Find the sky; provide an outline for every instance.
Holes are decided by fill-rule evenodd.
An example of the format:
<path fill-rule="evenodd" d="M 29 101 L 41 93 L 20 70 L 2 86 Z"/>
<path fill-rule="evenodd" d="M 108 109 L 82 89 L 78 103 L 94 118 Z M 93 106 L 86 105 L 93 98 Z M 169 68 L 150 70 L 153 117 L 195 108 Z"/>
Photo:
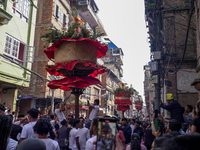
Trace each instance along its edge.
<path fill-rule="evenodd" d="M 103 25 L 108 37 L 118 48 L 122 48 L 124 54 L 123 61 L 124 65 L 122 66 L 123 70 L 123 78 L 129 86 L 132 84 L 134 89 L 136 89 L 143 98 L 144 100 L 144 84 L 143 86 L 144 78 L 144 73 L 143 66 L 147 64 L 150 60 L 150 53 L 149 44 L 147 38 L 148 36 L 145 22 L 144 5 L 144 0 L 95 0 L 96 3 L 99 9 L 98 15 Z"/>

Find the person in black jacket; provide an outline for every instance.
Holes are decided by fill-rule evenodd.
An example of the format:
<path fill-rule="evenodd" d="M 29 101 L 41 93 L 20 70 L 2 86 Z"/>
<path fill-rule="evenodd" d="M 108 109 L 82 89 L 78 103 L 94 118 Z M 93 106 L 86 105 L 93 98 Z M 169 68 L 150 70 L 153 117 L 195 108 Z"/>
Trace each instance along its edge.
<path fill-rule="evenodd" d="M 129 124 L 128 126 L 127 120 L 128 119 L 124 118 L 122 120 L 122 126 L 118 128 L 121 128 L 119 129 L 123 131 L 125 139 L 126 139 L 125 144 L 128 145 L 130 144 L 131 140 L 131 136 L 132 130 L 130 126 Z"/>
<path fill-rule="evenodd" d="M 171 119 L 174 119 L 180 122 L 180 123 L 184 123 L 183 114 L 184 113 L 182 108 L 178 101 L 174 100 L 172 94 L 170 93 L 168 93 L 167 96 L 168 105 L 164 105 L 161 101 L 161 103 L 160 107 L 169 111 L 171 116 Z"/>
<path fill-rule="evenodd" d="M 140 127 L 141 123 L 140 121 L 136 120 L 135 123 L 135 128 L 133 132 L 133 133 L 137 133 L 140 137 L 140 141 L 141 140 L 144 134 L 143 129 Z"/>

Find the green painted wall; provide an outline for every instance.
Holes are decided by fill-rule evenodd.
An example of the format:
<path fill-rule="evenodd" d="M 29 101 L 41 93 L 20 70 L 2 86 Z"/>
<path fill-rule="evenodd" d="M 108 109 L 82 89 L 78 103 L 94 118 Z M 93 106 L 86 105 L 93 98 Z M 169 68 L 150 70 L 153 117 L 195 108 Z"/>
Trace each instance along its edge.
<path fill-rule="evenodd" d="M 36 21 L 36 16 L 37 8 L 32 5 L 31 5 L 33 9 L 32 14 L 32 22 L 30 23 L 27 23 L 13 13 L 12 12 L 13 2 L 11 1 L 7 1 L 7 6 L 6 11 L 13 16 L 13 17 L 7 25 L 4 25 L 0 26 L 0 53 L 3 54 L 5 41 L 5 35 L 8 34 L 14 37 L 20 41 L 25 44 L 28 44 L 28 42 L 30 46 L 33 46 L 34 42 L 35 27 Z M 0 58 L 0 75 L 6 75 L 10 78 L 24 80 L 29 80 L 29 76 L 24 76 L 24 69 L 23 69 L 16 65 L 12 64 L 1 57 Z M 2 81 L 22 86 L 27 87 L 29 86 L 28 82 L 22 81 L 17 82 L 11 79 L 12 80 L 8 79 L 6 80 L 0 76 L 0 81 Z M 28 63 L 27 66 L 27 68 L 31 70 L 32 63 Z M 32 29 L 30 31 L 30 38 L 26 37 L 28 36 L 28 29 Z M 37 0 L 34 0 L 33 2 L 36 7 L 37 5 Z M 31 28 L 29 28 L 29 24 L 31 25 Z M 30 74 L 29 72 L 26 73 Z"/>

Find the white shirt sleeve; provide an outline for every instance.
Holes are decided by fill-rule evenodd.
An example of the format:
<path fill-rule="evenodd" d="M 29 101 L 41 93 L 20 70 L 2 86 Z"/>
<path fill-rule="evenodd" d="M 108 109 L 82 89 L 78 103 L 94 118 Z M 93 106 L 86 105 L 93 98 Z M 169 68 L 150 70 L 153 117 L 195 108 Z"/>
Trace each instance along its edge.
<path fill-rule="evenodd" d="M 28 137 L 27 128 L 26 124 L 22 129 L 21 135 L 21 139 L 24 139 Z"/>
<path fill-rule="evenodd" d="M 96 110 L 100 109 L 99 108 L 99 105 L 95 105 L 94 108 Z"/>
<path fill-rule="evenodd" d="M 79 138 L 78 130 L 77 129 L 74 133 L 74 137 L 77 138 Z"/>
<path fill-rule="evenodd" d="M 87 130 L 86 135 L 86 139 L 87 141 L 90 137 L 90 133 L 89 130 Z"/>
<path fill-rule="evenodd" d="M 94 148 L 94 144 L 90 142 L 92 141 L 88 140 L 86 143 L 86 150 L 93 150 Z"/>

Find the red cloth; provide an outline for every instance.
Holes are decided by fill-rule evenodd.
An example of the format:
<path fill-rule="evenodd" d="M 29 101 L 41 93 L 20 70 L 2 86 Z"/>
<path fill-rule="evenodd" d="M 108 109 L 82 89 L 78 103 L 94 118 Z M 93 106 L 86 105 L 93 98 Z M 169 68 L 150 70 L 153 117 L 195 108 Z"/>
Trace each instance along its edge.
<path fill-rule="evenodd" d="M 130 110 L 130 109 L 129 105 L 124 105 L 126 106 L 121 105 L 117 105 L 117 110 L 119 111 L 126 110 Z"/>
<path fill-rule="evenodd" d="M 119 136 L 120 139 L 125 147 L 126 147 L 125 144 L 126 138 L 125 140 L 124 134 L 122 130 L 118 130 Z"/>
<path fill-rule="evenodd" d="M 69 38 L 60 38 L 58 41 L 53 44 L 48 48 L 44 50 L 44 52 L 47 56 L 50 59 L 54 59 L 54 51 L 57 50 L 57 46 L 63 41 L 87 41 L 91 43 L 92 44 L 97 47 L 97 58 L 101 58 L 101 57 L 106 55 L 107 49 L 108 47 L 106 45 L 102 44 L 97 41 L 93 41 L 92 39 L 86 38 L 73 39 Z"/>
<path fill-rule="evenodd" d="M 131 103 L 130 99 L 124 100 L 119 99 L 115 99 L 115 100 L 114 104 L 123 105 L 132 105 L 132 101 Z"/>
<path fill-rule="evenodd" d="M 51 67 L 47 67 L 46 70 L 52 75 L 58 76 L 60 75 L 65 77 L 64 75 L 56 71 L 59 69 L 73 70 L 74 68 L 77 64 L 81 64 L 86 67 L 91 67 L 89 68 L 94 69 L 94 72 L 90 74 L 90 76 L 95 77 L 99 74 L 101 74 L 107 71 L 107 68 L 106 68 L 102 66 L 100 66 L 94 63 L 88 61 L 84 61 L 84 62 L 77 60 L 79 61 L 73 60 L 75 61 L 65 62 L 57 63 L 53 66 Z"/>
<path fill-rule="evenodd" d="M 71 90 L 70 86 L 71 87 L 80 88 L 86 88 L 88 86 L 96 84 L 101 84 L 99 80 L 95 78 L 91 77 L 70 77 L 66 78 L 62 78 L 64 79 L 50 81 L 48 84 L 48 87 L 52 89 L 62 89 L 66 91 Z"/>

